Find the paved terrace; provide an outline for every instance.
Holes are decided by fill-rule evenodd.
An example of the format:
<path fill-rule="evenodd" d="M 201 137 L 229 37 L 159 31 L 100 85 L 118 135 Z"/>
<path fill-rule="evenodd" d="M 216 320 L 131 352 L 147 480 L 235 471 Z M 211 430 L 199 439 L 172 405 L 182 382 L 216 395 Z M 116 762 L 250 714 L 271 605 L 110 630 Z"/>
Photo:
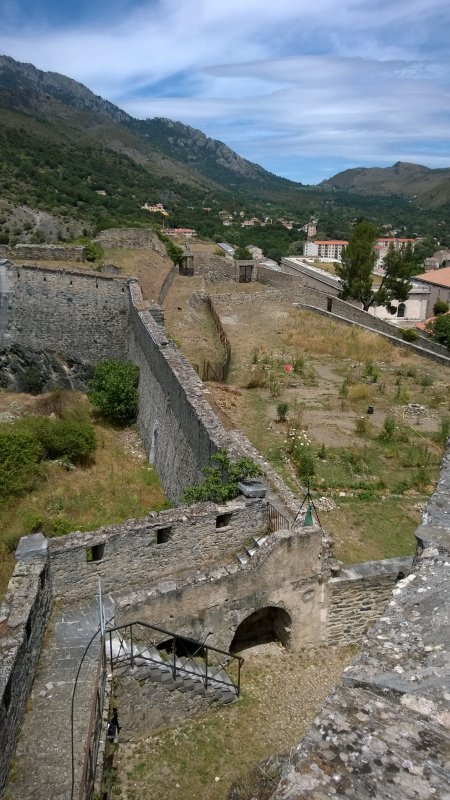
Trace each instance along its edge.
<path fill-rule="evenodd" d="M 71 760 L 71 710 L 72 692 L 78 667 L 87 644 L 99 626 L 99 614 L 97 601 L 77 607 L 64 607 L 56 605 L 51 615 L 45 641 L 16 750 L 16 754 L 5 794 L 5 800 L 68 800 L 71 796 L 72 769 Z M 91 702 L 95 684 L 99 643 L 91 647 L 80 673 L 76 696 L 74 720 L 75 782 L 74 798 L 78 798 L 79 786 Z M 105 611 L 107 620 L 112 616 L 112 602 L 107 598 Z"/>

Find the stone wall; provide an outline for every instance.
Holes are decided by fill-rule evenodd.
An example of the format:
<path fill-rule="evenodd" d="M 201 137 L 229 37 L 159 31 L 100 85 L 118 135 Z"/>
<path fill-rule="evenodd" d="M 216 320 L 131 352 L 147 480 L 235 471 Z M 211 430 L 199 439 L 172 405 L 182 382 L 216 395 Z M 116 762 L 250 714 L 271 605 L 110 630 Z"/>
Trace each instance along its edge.
<path fill-rule="evenodd" d="M 123 624 L 138 619 L 198 640 L 228 651 L 238 625 L 255 612 L 268 607 L 283 610 L 291 617 L 290 631 L 286 631 L 286 638 L 294 651 L 319 644 L 325 638 L 327 596 L 326 587 L 322 579 L 322 532 L 318 527 L 304 528 L 300 525 L 295 529 L 273 533 L 267 542 L 243 565 L 230 552 L 212 569 L 199 565 L 196 571 L 184 576 L 175 574 L 168 580 L 161 581 L 146 589 L 116 595 L 116 624 Z"/>
<path fill-rule="evenodd" d="M 173 265 L 164 280 L 159 293 L 157 303 L 162 306 L 168 292 L 172 285 L 174 278 L 177 273 L 177 269 L 176 265 Z"/>
<path fill-rule="evenodd" d="M 29 260 L 66 261 L 85 262 L 86 248 L 83 246 L 71 246 L 40 244 L 29 244 L 19 243 L 13 246 L 4 245 L 0 246 L 0 257 L 18 260 L 24 259 Z"/>
<path fill-rule="evenodd" d="M 51 588 L 46 558 L 39 558 L 31 562 L 21 561 L 17 563 L 4 600 L 0 607 L 0 794 L 5 785 L 9 767 L 14 754 L 17 739 L 31 688 L 49 614 L 51 601 Z"/>
<path fill-rule="evenodd" d="M 326 642 L 331 645 L 355 644 L 361 642 L 368 628 L 376 622 L 383 612 L 390 598 L 398 573 L 403 572 L 406 576 L 411 571 L 412 557 L 367 562 L 342 569 L 339 575 L 330 579 L 328 583 L 329 599 Z"/>
<path fill-rule="evenodd" d="M 178 499 L 184 487 L 194 483 L 202 477 L 202 469 L 209 463 L 211 455 L 219 449 L 227 446 L 227 435 L 222 425 L 203 396 L 207 389 L 190 365 L 174 345 L 168 341 L 165 331 L 155 323 L 149 312 L 142 309 L 142 298 L 138 282 L 130 283 L 132 303 L 132 335 L 130 339 L 130 357 L 140 368 L 138 425 L 150 462 L 155 465 L 169 498 L 174 501 Z"/>
<path fill-rule="evenodd" d="M 104 230 L 95 238 L 95 242 L 106 248 L 118 248 L 147 249 L 152 250 L 164 256 L 166 255 L 166 248 L 154 231 L 149 228 L 118 228 Z"/>
<path fill-rule="evenodd" d="M 413 800 L 450 797 L 450 716 L 449 711 L 450 647 L 450 441 L 448 443 L 437 487 L 429 502 L 416 536 L 421 554 L 415 561 L 411 573 L 395 587 L 383 616 L 370 631 L 357 658 L 345 671 L 342 683 L 329 696 L 314 724 L 286 762 L 272 800 L 344 797 L 353 800 L 368 800 L 373 797 L 400 800 Z"/>
<path fill-rule="evenodd" d="M 257 281 L 272 286 L 294 302 L 307 309 L 321 314 L 329 319 L 350 324 L 356 324 L 368 330 L 376 332 L 389 337 L 392 344 L 404 347 L 439 363 L 450 365 L 450 357 L 446 348 L 418 333 L 418 340 L 414 343 L 410 343 L 403 340 L 401 330 L 385 321 L 374 317 L 353 304 L 305 285 L 300 278 L 258 266 L 257 271 Z"/>
<path fill-rule="evenodd" d="M 56 270 L 27 266 L 18 267 L 9 263 L 0 266 L 0 291 L 3 298 L 0 307 L 0 341 L 2 348 L 14 345 L 36 351 L 51 351 L 82 362 L 94 364 L 105 358 L 115 358 L 123 360 L 127 357 L 129 330 L 129 295 L 126 280 L 67 270 Z"/>
<path fill-rule="evenodd" d="M 199 253 L 195 251 L 191 253 L 194 257 L 194 275 L 204 275 L 214 282 L 219 282 L 223 280 L 228 280 L 237 281 L 239 277 L 239 268 L 237 264 L 234 260 L 214 254 Z"/>
<path fill-rule="evenodd" d="M 72 600 L 95 595 L 100 577 L 105 592 L 120 591 L 129 586 L 152 586 L 163 578 L 167 578 L 233 558 L 233 553 L 243 549 L 244 540 L 267 530 L 267 506 L 264 500 L 246 500 L 242 497 L 223 507 L 210 503 L 164 511 L 142 520 L 130 520 L 121 525 L 104 527 L 88 533 L 77 532 L 49 540 L 49 555 L 54 596 Z"/>

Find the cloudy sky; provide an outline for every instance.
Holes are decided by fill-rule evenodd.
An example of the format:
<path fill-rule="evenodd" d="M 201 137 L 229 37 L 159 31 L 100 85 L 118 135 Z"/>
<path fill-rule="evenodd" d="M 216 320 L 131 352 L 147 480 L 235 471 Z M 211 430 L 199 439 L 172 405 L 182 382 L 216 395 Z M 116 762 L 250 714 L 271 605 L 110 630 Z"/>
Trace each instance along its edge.
<path fill-rule="evenodd" d="M 450 0 L 80 0 L 67 4 L 62 0 L 0 0 L 0 53 L 72 77 L 137 118 L 163 116 L 189 124 L 222 141 L 247 158 L 276 173 L 306 183 L 317 183 L 341 170 L 357 166 L 389 166 L 400 159 L 433 167 L 450 166 Z"/>

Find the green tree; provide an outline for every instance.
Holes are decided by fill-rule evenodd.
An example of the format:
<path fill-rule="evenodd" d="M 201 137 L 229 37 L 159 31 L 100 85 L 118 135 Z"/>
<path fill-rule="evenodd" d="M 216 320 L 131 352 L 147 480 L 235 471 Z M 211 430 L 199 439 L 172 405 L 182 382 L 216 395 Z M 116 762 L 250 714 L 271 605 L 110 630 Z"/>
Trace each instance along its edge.
<path fill-rule="evenodd" d="M 436 316 L 443 314 L 446 314 L 449 310 L 449 304 L 445 301 L 441 299 L 437 299 L 433 307 L 433 314 Z"/>
<path fill-rule="evenodd" d="M 235 251 L 234 259 L 239 260 L 252 260 L 252 254 L 250 250 L 248 250 L 248 248 L 244 246 L 238 246 Z"/>
<path fill-rule="evenodd" d="M 376 287 L 373 283 L 373 270 L 376 259 L 374 247 L 377 232 L 375 226 L 367 222 L 361 222 L 356 226 L 353 237 L 343 252 L 341 265 L 336 265 L 336 272 L 341 279 L 343 287 L 342 294 L 343 299 L 351 298 L 361 302 L 366 312 L 372 305 L 385 306 L 391 310 L 393 300 L 402 302 L 406 300 L 411 289 L 410 279 L 415 271 L 412 248 L 409 243 L 406 248 L 398 249 L 391 243 L 383 262 L 384 272 L 380 285 Z"/>
<path fill-rule="evenodd" d="M 138 409 L 138 392 L 139 368 L 130 362 L 121 362 L 114 360 L 107 360 L 97 365 L 93 377 L 88 386 L 88 396 L 93 405 L 105 416 L 121 424 L 126 424 L 131 422 L 136 418 Z"/>
<path fill-rule="evenodd" d="M 336 264 L 336 273 L 342 282 L 342 290 L 341 295 L 344 300 L 349 299 L 359 300 L 363 305 L 365 311 L 373 304 L 373 270 L 376 258 L 374 245 L 377 234 L 377 227 L 371 223 L 364 221 L 357 224 L 347 247 L 343 249 L 341 264 Z"/>
<path fill-rule="evenodd" d="M 392 309 L 392 301 L 395 300 L 401 302 L 406 300 L 411 289 L 411 284 L 410 279 L 415 271 L 412 248 L 410 242 L 406 247 L 399 250 L 391 243 L 388 248 L 388 252 L 383 261 L 383 265 L 385 272 L 380 285 L 377 290 L 373 293 L 373 304 L 378 305 L 385 305 L 388 309 Z"/>
<path fill-rule="evenodd" d="M 427 325 L 427 329 L 434 339 L 445 346 L 450 350 L 450 314 L 443 314 L 438 316 Z"/>

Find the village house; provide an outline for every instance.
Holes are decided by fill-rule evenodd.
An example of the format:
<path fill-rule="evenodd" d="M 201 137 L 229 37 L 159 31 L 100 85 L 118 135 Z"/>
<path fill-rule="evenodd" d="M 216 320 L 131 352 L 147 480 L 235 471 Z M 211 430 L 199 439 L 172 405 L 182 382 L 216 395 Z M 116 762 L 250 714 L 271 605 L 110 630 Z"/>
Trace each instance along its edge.
<path fill-rule="evenodd" d="M 444 301 L 450 304 L 450 266 L 417 275 L 414 279 L 419 285 L 428 287 L 430 293 L 428 299 L 426 317 L 432 316 L 434 304 L 438 300 Z"/>

